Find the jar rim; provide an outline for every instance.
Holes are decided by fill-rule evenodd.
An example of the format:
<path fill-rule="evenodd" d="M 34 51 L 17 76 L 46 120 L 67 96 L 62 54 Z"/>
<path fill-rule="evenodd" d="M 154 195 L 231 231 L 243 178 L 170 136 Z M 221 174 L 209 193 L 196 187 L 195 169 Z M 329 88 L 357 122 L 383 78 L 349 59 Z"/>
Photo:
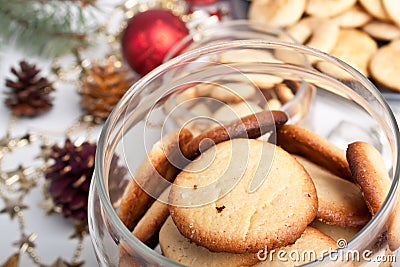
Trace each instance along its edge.
<path fill-rule="evenodd" d="M 294 37 L 288 32 L 278 27 L 267 26 L 263 23 L 258 22 L 256 21 L 252 21 L 244 19 L 240 19 L 236 20 L 230 20 L 226 21 L 218 22 L 218 24 L 207 25 L 207 26 L 199 30 L 194 31 L 189 34 L 178 41 L 169 51 L 165 56 L 163 62 L 164 63 L 170 60 L 180 52 L 181 47 L 185 48 L 185 44 L 198 37 L 195 36 L 211 34 L 224 32 L 223 29 L 226 28 L 231 28 L 241 26 L 247 26 L 256 27 L 257 30 L 261 30 L 266 33 L 274 34 L 278 36 L 284 36 L 288 38 L 292 43 L 297 43 Z"/>
<path fill-rule="evenodd" d="M 121 235 L 128 245 L 133 247 L 142 253 L 162 264 L 167 264 L 170 266 L 184 266 L 163 256 L 147 246 L 137 239 L 122 222 L 113 207 L 108 195 L 107 188 L 104 179 L 104 161 L 108 158 L 105 153 L 110 150 L 114 151 L 113 146 L 107 146 L 111 130 L 115 125 L 118 117 L 124 112 L 124 108 L 133 97 L 150 81 L 166 70 L 182 62 L 197 56 L 228 49 L 229 48 L 278 48 L 293 49 L 305 54 L 315 56 L 341 67 L 369 89 L 375 99 L 379 101 L 390 119 L 389 123 L 394 132 L 394 146 L 395 150 L 392 151 L 394 172 L 390 189 L 386 198 L 378 212 L 372 218 L 356 235 L 349 243 L 347 247 L 349 249 L 359 243 L 361 238 L 370 232 L 379 222 L 380 217 L 387 212 L 391 204 L 395 199 L 395 194 L 399 185 L 400 167 L 399 154 L 400 156 L 399 146 L 400 134 L 394 114 L 386 101 L 378 89 L 373 85 L 371 81 L 355 69 L 346 63 L 332 56 L 312 48 L 299 44 L 277 41 L 251 40 L 236 40 L 234 41 L 219 43 L 212 46 L 203 47 L 187 52 L 172 59 L 158 67 L 137 81 L 127 92 L 121 99 L 108 118 L 104 125 L 100 135 L 96 152 L 94 174 L 93 178 L 102 207 L 107 215 L 108 221 Z M 312 266 L 316 262 L 312 262 L 303 266 Z"/>

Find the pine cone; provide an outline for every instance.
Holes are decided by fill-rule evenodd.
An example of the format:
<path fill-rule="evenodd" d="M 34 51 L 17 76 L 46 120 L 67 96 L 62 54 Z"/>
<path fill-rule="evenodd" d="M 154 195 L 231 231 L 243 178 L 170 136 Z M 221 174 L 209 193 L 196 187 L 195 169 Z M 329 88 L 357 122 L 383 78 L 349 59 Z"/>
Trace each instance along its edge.
<path fill-rule="evenodd" d="M 82 86 L 80 92 L 82 96 L 81 104 L 83 109 L 90 115 L 94 116 L 95 120 L 102 122 L 108 117 L 114 107 L 123 95 L 130 87 L 133 83 L 134 79 L 133 74 L 130 70 L 119 62 L 112 58 L 108 58 L 103 66 L 99 65 L 96 61 L 93 65 L 91 69 L 88 69 L 82 79 Z"/>
<path fill-rule="evenodd" d="M 66 139 L 64 147 L 60 147 L 57 145 L 53 145 L 50 159 L 54 160 L 54 163 L 46 169 L 45 177 L 50 181 L 49 192 L 52 197 L 55 204 L 60 206 L 65 217 L 70 217 L 77 220 L 86 221 L 87 219 L 87 213 L 88 195 L 90 183 L 94 169 L 94 161 L 96 148 L 96 144 L 85 142 L 79 146 L 75 146 L 70 139 Z"/>
<path fill-rule="evenodd" d="M 26 61 L 22 61 L 19 63 L 20 67 L 20 71 L 18 71 L 14 68 L 11 68 L 11 72 L 17 77 L 16 81 L 6 79 L 6 86 L 11 89 L 6 93 L 7 97 L 6 98 L 5 103 L 12 111 L 16 116 L 27 116 L 32 117 L 49 110 L 52 106 L 50 94 L 54 89 L 49 81 L 43 77 L 38 77 L 40 70 L 37 69 L 35 65 L 27 63 Z"/>

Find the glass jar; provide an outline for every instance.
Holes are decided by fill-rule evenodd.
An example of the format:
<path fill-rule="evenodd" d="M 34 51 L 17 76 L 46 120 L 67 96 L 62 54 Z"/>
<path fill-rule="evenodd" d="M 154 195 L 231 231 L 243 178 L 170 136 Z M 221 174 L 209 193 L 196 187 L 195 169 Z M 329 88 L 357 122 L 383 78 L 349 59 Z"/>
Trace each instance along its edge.
<path fill-rule="evenodd" d="M 230 20 L 203 25 L 189 35 L 180 40 L 169 52 L 165 57 L 164 62 L 165 62 L 178 55 L 193 50 L 220 43 L 241 40 L 258 40 L 284 42 L 297 43 L 290 34 L 278 27 L 272 27 L 265 24 L 247 20 Z M 315 92 L 314 86 L 302 83 L 292 90 L 293 95 L 287 98 L 276 93 L 276 90 L 269 90 L 274 84 L 266 82 L 257 75 L 248 74 L 242 79 L 237 78 L 235 82 L 237 85 L 241 82 L 245 86 L 249 83 L 253 83 L 258 88 L 267 90 L 260 90 L 264 93 L 273 92 L 266 97 L 272 98 L 266 101 L 270 108 L 278 108 L 284 111 L 289 115 L 291 122 L 307 126 L 312 128 L 311 121 L 305 119 L 303 115 L 308 113 L 313 106 L 313 100 Z M 264 55 L 260 55 L 259 51 L 236 51 L 232 50 L 224 56 L 215 59 L 215 62 L 225 63 L 253 62 L 263 60 Z M 167 107 L 174 108 L 183 100 L 187 101 L 190 97 L 190 93 L 182 93 L 168 99 Z M 189 121 L 192 117 L 206 114 L 192 114 L 193 110 L 185 110 L 183 106 L 180 110 L 178 120 Z M 215 95 L 217 100 L 221 100 L 217 94 L 210 94 L 206 92 L 210 90 L 213 85 L 209 84 L 209 89 L 204 88 L 200 89 L 202 95 L 212 99 Z M 306 58 L 299 55 L 296 59 L 296 64 L 303 65 L 307 68 L 309 63 Z M 213 108 L 218 108 L 219 104 L 215 101 L 205 101 L 208 106 L 216 106 Z M 243 94 L 239 96 L 243 98 L 248 102 L 253 103 L 254 99 L 249 98 L 247 94 Z M 209 123 L 198 129 L 192 129 L 201 131 L 205 127 L 209 127 Z M 236 91 L 228 86 L 224 91 Z M 218 85 L 224 85 L 223 78 L 221 78 Z M 196 102 L 202 102 L 198 98 Z"/>
<path fill-rule="evenodd" d="M 183 92 L 190 92 L 197 85 L 219 83 L 223 79 L 234 83 L 240 75 L 243 80 L 248 75 L 257 75 L 279 80 L 290 80 L 302 85 L 316 87 L 315 107 L 301 115 L 312 121 L 313 131 L 329 140 L 345 150 L 348 143 L 355 141 L 372 141 L 381 153 L 388 168 L 392 184 L 388 195 L 380 210 L 340 251 L 370 251 L 369 258 L 385 253 L 387 242 L 382 236 L 397 201 L 399 177 L 399 131 L 392 112 L 379 92 L 370 81 L 348 65 L 328 55 L 310 48 L 295 44 L 271 41 L 251 40 L 241 40 L 221 43 L 191 51 L 170 60 L 135 83 L 118 104 L 105 124 L 98 143 L 94 175 L 91 184 L 89 200 L 89 229 L 95 251 L 100 266 L 183 266 L 161 255 L 159 249 L 154 249 L 140 242 L 119 219 L 118 212 L 121 196 L 126 188 L 126 181 L 130 180 L 141 163 L 147 156 L 147 151 L 163 136 L 187 124 L 171 118 L 176 109 L 165 108 L 167 100 Z M 257 52 L 260 57 L 258 61 L 247 62 L 245 58 L 239 62 L 225 62 L 221 64 L 220 57 L 233 51 Z M 343 123 L 357 128 L 343 134 Z M 210 112 L 207 119 L 222 125 L 215 117 L 215 113 Z M 116 166 L 124 167 L 129 171 L 124 175 L 116 171 Z M 184 102 L 185 110 L 190 110 L 195 105 Z M 310 64 L 305 66 L 304 57 Z M 264 95 L 258 92 L 261 101 Z M 155 182 L 153 186 L 157 187 L 160 183 Z M 205 116 L 199 116 L 202 121 Z M 330 260 L 328 255 L 324 260 Z"/>

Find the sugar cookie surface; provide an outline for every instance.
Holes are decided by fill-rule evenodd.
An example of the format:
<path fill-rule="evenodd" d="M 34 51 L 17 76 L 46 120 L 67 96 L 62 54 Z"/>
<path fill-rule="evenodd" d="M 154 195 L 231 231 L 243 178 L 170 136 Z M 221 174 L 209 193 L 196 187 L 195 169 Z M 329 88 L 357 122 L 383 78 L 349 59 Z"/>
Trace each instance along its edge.
<path fill-rule="evenodd" d="M 306 227 L 315 217 L 318 204 L 314 185 L 309 175 L 299 163 L 288 153 L 275 145 L 262 141 L 250 139 L 235 139 L 221 143 L 203 153 L 200 158 L 189 164 L 176 178 L 170 193 L 170 203 L 182 205 L 170 207 L 171 216 L 182 234 L 197 244 L 205 247 L 212 251 L 237 253 L 256 252 L 265 247 L 272 248 L 284 246 L 294 242 L 303 232 Z M 256 185 L 256 191 L 250 193 L 251 188 Z"/>
<path fill-rule="evenodd" d="M 205 248 L 197 245 L 181 235 L 172 219 L 169 217 L 161 228 L 159 236 L 159 242 L 163 255 L 170 259 L 186 266 L 201 267 L 206 267 L 245 266 L 250 266 L 258 262 L 257 255 L 256 253 L 251 253 L 237 254 L 222 252 L 212 252 Z"/>
<path fill-rule="evenodd" d="M 317 218 L 322 221 L 327 223 L 344 227 L 353 226 L 361 226 L 366 224 L 371 218 L 371 217 L 360 190 L 357 185 L 353 183 L 334 175 L 325 169 L 314 163 L 300 156 L 296 156 L 296 158 L 305 168 L 312 178 L 317 191 L 318 201 L 318 209 Z"/>

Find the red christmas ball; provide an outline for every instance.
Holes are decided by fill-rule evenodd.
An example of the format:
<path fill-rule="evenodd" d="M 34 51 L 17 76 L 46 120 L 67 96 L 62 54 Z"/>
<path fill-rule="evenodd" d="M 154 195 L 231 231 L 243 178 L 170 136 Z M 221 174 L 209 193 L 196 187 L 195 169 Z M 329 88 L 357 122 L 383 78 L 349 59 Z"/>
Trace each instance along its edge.
<path fill-rule="evenodd" d="M 173 46 L 181 39 L 189 34 L 189 32 L 184 22 L 178 17 L 174 15 L 169 11 L 160 9 L 155 9 L 142 12 L 137 14 L 129 20 L 128 24 L 122 36 L 122 52 L 124 57 L 133 70 L 141 75 L 145 75 L 153 69 L 162 64 L 164 57 Z"/>

